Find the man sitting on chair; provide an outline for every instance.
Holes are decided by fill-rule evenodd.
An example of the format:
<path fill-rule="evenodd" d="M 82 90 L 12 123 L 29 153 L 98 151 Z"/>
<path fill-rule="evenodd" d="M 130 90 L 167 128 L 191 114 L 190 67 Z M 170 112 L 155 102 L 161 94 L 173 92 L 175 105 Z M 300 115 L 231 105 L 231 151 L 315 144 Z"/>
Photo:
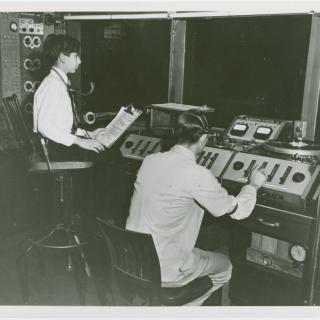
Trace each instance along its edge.
<path fill-rule="evenodd" d="M 249 178 L 248 184 L 244 186 L 236 197 L 229 195 L 208 169 L 197 164 L 196 157 L 204 148 L 207 142 L 208 134 L 208 123 L 204 115 L 196 110 L 191 110 L 183 113 L 179 116 L 176 130 L 177 144 L 167 152 L 149 155 L 144 160 L 137 176 L 128 219 L 125 228 L 139 232 L 148 233 L 152 235 L 159 258 L 161 271 L 162 287 L 177 287 L 185 285 L 196 278 L 208 275 L 213 282 L 213 286 L 206 294 L 187 305 L 200 305 L 217 289 L 230 280 L 232 269 L 231 261 L 222 253 L 204 251 L 194 247 L 205 210 L 216 217 L 228 214 L 233 219 L 239 220 L 248 217 L 254 208 L 256 200 L 256 191 L 265 182 L 265 175 L 257 169 L 253 170 Z"/>

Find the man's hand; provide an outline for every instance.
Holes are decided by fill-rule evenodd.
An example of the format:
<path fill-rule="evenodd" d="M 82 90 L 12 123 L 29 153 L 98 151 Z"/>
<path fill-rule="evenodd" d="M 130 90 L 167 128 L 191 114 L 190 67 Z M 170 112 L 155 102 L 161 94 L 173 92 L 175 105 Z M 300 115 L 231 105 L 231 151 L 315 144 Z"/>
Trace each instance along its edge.
<path fill-rule="evenodd" d="M 254 188 L 258 189 L 265 183 L 266 179 L 266 175 L 263 170 L 259 169 L 256 166 L 251 172 L 248 180 L 249 184 L 253 186 Z"/>
<path fill-rule="evenodd" d="M 104 131 L 106 129 L 104 128 L 98 128 L 93 131 L 87 131 L 88 134 L 91 139 L 96 139 L 96 138 L 99 134 L 100 133 Z"/>
<path fill-rule="evenodd" d="M 105 150 L 106 149 L 105 146 L 98 141 L 94 139 L 85 139 L 80 137 L 76 137 L 75 144 L 79 146 L 80 148 L 96 152 L 97 153 L 99 153 Z"/>

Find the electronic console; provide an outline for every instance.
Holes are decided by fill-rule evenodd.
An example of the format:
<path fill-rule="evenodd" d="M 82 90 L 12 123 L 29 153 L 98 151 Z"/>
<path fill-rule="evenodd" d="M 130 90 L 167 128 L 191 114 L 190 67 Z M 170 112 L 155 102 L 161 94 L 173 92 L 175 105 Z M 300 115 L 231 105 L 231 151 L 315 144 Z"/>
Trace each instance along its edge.
<path fill-rule="evenodd" d="M 230 193 L 237 194 L 242 186 L 247 183 L 250 173 L 254 167 L 259 167 L 265 170 L 267 179 L 264 185 L 257 192 L 257 202 L 254 213 L 248 218 L 239 223 L 252 231 L 251 245 L 247 249 L 246 260 L 302 278 L 303 266 L 307 252 L 310 230 L 312 224 L 314 220 L 314 210 L 312 205 L 316 200 L 320 178 L 320 146 L 308 141 L 284 139 L 290 135 L 292 122 L 288 121 L 251 117 L 242 115 L 235 118 L 222 135 L 222 130 L 210 132 L 207 145 L 201 153 L 197 156 L 196 161 L 199 165 L 206 167 L 222 184 Z M 150 135 L 130 133 L 122 145 L 120 149 L 124 157 L 131 160 L 143 160 L 147 155 L 165 150 L 163 138 Z"/>

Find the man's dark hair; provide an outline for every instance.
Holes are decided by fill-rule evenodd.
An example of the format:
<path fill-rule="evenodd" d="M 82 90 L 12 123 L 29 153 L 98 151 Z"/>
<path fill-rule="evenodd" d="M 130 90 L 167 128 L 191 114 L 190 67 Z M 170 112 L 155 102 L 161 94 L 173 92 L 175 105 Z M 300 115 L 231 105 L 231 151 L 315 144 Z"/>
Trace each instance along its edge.
<path fill-rule="evenodd" d="M 209 133 L 209 129 L 207 119 L 201 111 L 197 109 L 192 109 L 181 113 L 178 119 L 175 132 L 178 143 L 183 143 L 192 144 L 197 142 L 203 134 Z"/>
<path fill-rule="evenodd" d="M 73 52 L 79 52 L 80 48 L 80 42 L 76 39 L 68 35 L 60 34 L 51 34 L 46 37 L 44 42 L 43 49 L 43 59 L 46 69 L 50 69 L 58 59 L 60 52 L 68 56 Z"/>

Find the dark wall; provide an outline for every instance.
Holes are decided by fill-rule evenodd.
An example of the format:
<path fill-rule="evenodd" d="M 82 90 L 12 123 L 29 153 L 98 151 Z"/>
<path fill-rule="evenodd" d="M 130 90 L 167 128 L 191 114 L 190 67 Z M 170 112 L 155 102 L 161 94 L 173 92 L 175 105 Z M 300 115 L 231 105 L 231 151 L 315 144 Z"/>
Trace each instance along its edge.
<path fill-rule="evenodd" d="M 282 119 L 299 119 L 301 112 L 311 24 L 311 15 L 282 15 L 282 16 L 236 17 L 191 20 L 187 22 L 186 58 L 184 92 L 184 103 L 200 105 L 204 104 L 216 108 L 215 119 L 217 126 L 226 127 L 236 114 L 248 114 L 254 116 L 264 116 Z"/>
<path fill-rule="evenodd" d="M 133 103 L 138 107 L 151 103 L 167 102 L 168 90 L 168 81 L 170 34 L 170 21 L 120 21 L 120 38 L 111 39 L 104 36 L 104 28 L 115 22 L 97 21 L 82 23 L 82 87 L 84 88 L 89 81 L 94 81 L 96 85 L 96 92 L 91 96 L 83 99 L 87 109 L 95 111 L 108 111 L 117 110 L 122 104 Z"/>

